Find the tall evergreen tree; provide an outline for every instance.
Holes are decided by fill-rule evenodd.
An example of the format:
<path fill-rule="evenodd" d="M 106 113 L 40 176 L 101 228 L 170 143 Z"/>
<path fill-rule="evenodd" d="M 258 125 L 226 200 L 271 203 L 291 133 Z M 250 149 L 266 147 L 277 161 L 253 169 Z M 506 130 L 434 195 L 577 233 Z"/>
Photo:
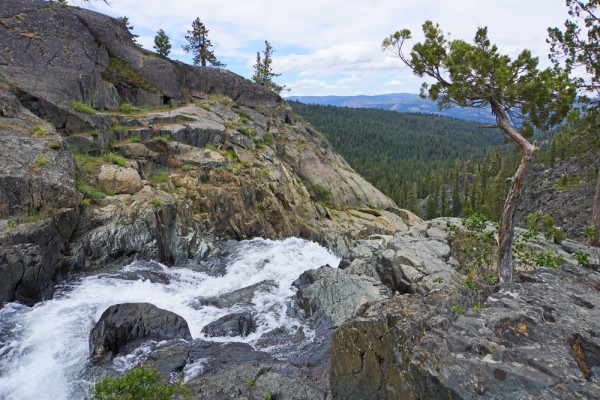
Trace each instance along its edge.
<path fill-rule="evenodd" d="M 198 17 L 192 22 L 192 30 L 186 31 L 189 33 L 185 37 L 189 44 L 181 46 L 186 53 L 192 53 L 194 56 L 193 61 L 195 65 L 207 66 L 207 63 L 215 67 L 225 67 L 226 65 L 218 61 L 214 53 L 215 52 L 209 49 L 213 46 L 211 42 L 208 38 L 208 30 Z"/>
<path fill-rule="evenodd" d="M 159 57 L 163 58 L 167 58 L 171 50 L 171 46 L 169 38 L 163 29 L 159 29 L 154 39 L 154 48 L 159 56 Z"/>
<path fill-rule="evenodd" d="M 405 54 L 403 47 L 406 41 L 411 38 L 410 30 L 404 29 L 391 35 L 383 41 L 383 48 L 389 50 L 420 77 L 426 75 L 434 79 L 433 85 L 423 84 L 422 95 L 437 101 L 440 108 L 454 105 L 477 108 L 490 107 L 496 118 L 496 127 L 521 148 L 523 154 L 520 165 L 512 180 L 503 211 L 498 238 L 499 243 L 497 261 L 499 283 L 511 284 L 513 268 L 512 246 L 514 234 L 514 217 L 521 195 L 525 176 L 535 156 L 536 148 L 522 133 L 532 132 L 532 126 L 543 128 L 560 122 L 568 112 L 575 96 L 575 91 L 566 73 L 554 69 L 538 70 L 538 59 L 532 56 L 530 51 L 525 50 L 514 60 L 498 52 L 497 46 L 491 44 L 485 27 L 477 29 L 473 44 L 460 40 L 448 41 L 438 25 L 428 21 L 423 24 L 424 41 L 414 45 L 410 55 Z M 514 125 L 514 121 L 523 121 L 523 127 Z"/>
<path fill-rule="evenodd" d="M 405 205 L 404 206 L 405 208 L 414 212 L 417 212 L 417 197 L 416 184 L 412 183 L 411 182 L 408 186 Z"/>
<path fill-rule="evenodd" d="M 462 209 L 463 204 L 461 198 L 460 193 L 461 169 L 461 161 L 456 159 L 454 166 L 452 188 L 452 216 L 456 217 L 460 216 Z"/>
<path fill-rule="evenodd" d="M 254 66 L 255 70 L 252 80 L 256 83 L 273 91 L 279 94 L 286 86 L 281 86 L 273 82 L 273 78 L 282 75 L 273 72 L 271 65 L 272 63 L 272 54 L 274 50 L 269 42 L 265 40 L 265 49 L 262 56 L 260 52 L 257 52 L 256 63 Z"/>

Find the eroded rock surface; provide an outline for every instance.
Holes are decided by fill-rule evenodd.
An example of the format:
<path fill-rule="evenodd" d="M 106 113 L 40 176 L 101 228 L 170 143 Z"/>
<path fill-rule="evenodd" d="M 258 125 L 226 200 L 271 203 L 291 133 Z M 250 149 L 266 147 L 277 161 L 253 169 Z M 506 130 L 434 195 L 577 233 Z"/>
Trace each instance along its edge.
<path fill-rule="evenodd" d="M 543 268 L 520 274 L 513 285 L 498 291 L 481 303 L 464 287 L 435 290 L 424 295 L 410 294 L 395 296 L 392 300 L 371 305 L 335 331 L 332 341 L 331 389 L 334 399 L 391 399 L 406 398 L 497 399 L 501 398 L 522 399 L 593 398 L 600 392 L 600 295 L 600 276 L 597 272 L 568 263 L 563 264 L 562 270 Z"/>

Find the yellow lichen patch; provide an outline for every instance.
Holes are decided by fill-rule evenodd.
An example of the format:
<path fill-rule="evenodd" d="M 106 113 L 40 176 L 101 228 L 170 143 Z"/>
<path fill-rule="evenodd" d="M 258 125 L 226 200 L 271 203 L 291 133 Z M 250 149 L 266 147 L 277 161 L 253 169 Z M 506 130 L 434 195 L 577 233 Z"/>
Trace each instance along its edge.
<path fill-rule="evenodd" d="M 590 369 L 585 359 L 585 353 L 581 341 L 581 337 L 577 336 L 571 347 L 572 347 L 576 357 L 576 361 L 585 379 L 589 379 L 590 375 Z"/>

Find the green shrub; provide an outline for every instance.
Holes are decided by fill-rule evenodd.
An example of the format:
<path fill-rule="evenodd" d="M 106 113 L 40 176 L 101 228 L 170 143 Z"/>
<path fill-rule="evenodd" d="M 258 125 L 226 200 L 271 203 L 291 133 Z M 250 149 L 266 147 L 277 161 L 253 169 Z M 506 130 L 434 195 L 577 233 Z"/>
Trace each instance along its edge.
<path fill-rule="evenodd" d="M 74 101 L 70 103 L 70 107 L 74 110 L 83 113 L 92 115 L 98 113 L 95 109 L 88 105 L 84 103 L 76 101 Z"/>
<path fill-rule="evenodd" d="M 599 233 L 596 227 L 592 225 L 586 227 L 580 232 L 582 236 L 586 237 L 590 242 L 597 241 L 599 238 Z"/>
<path fill-rule="evenodd" d="M 161 208 L 163 205 L 163 204 L 158 198 L 154 197 L 149 201 L 149 203 L 150 205 L 157 208 Z"/>
<path fill-rule="evenodd" d="M 118 111 L 123 114 L 129 114 L 133 111 L 133 107 L 128 103 L 124 103 L 119 106 Z"/>
<path fill-rule="evenodd" d="M 45 165 L 47 162 L 47 160 L 44 154 L 42 152 L 40 155 L 39 153 L 34 162 L 35 162 L 36 165 L 41 166 Z"/>
<path fill-rule="evenodd" d="M 103 378 L 95 384 L 93 396 L 85 400 L 115 400 L 119 399 L 140 400 L 146 400 L 150 399 L 154 400 L 191 399 L 191 395 L 189 389 L 184 386 L 179 381 L 173 384 L 169 384 L 163 380 L 162 374 L 148 367 L 137 367 L 127 371 L 122 375 L 109 375 Z"/>
<path fill-rule="evenodd" d="M 465 310 L 459 305 L 454 305 L 452 308 L 453 311 L 458 314 L 464 314 L 465 312 Z"/>
<path fill-rule="evenodd" d="M 48 135 L 49 133 L 46 126 L 43 124 L 35 124 L 37 125 L 33 126 L 31 133 L 32 133 L 32 136 L 37 137 L 44 137 Z"/>
<path fill-rule="evenodd" d="M 590 261 L 589 263 L 590 254 L 585 252 L 581 250 L 577 250 L 574 254 L 575 259 L 577 260 L 578 264 L 583 266 L 588 265 L 589 265 Z"/>
<path fill-rule="evenodd" d="M 95 201 L 99 201 L 105 198 L 106 194 L 98 187 L 90 185 L 81 180 L 76 180 L 76 186 L 79 191 L 84 194 L 85 197 L 91 199 Z"/>
<path fill-rule="evenodd" d="M 6 226 L 6 230 L 10 230 L 16 228 L 18 224 L 19 223 L 15 220 L 8 220 Z"/>

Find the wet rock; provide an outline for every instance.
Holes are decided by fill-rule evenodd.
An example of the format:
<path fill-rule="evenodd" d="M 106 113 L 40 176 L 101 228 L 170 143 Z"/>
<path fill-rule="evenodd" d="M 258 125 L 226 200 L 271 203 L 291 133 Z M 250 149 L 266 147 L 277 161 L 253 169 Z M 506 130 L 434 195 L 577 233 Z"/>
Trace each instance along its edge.
<path fill-rule="evenodd" d="M 390 290 L 375 279 L 368 277 L 350 274 L 342 270 L 328 266 L 324 266 L 318 269 L 304 272 L 292 285 L 298 289 L 296 296 L 298 305 L 317 326 L 338 326 L 353 315 L 361 306 L 367 302 L 386 299 L 391 296 Z"/>
<path fill-rule="evenodd" d="M 211 297 L 200 297 L 190 305 L 194 308 L 198 309 L 204 306 L 213 306 L 219 308 L 230 308 L 236 305 L 251 305 L 254 297 L 258 292 L 268 292 L 277 287 L 278 286 L 277 282 L 270 280 L 266 280 L 256 283 L 256 284 L 217 296 Z"/>
<path fill-rule="evenodd" d="M 313 374 L 309 371 L 275 359 L 267 353 L 255 350 L 250 345 L 243 343 L 222 343 L 210 342 L 196 339 L 191 344 L 186 369 L 198 366 L 200 376 L 190 379 L 186 384 L 192 392 L 193 398 L 202 399 L 213 399 L 218 397 L 236 399 L 264 399 L 269 390 L 273 399 L 288 399 L 319 400 L 327 398 L 328 387 L 326 376 Z"/>
<path fill-rule="evenodd" d="M 594 398 L 600 391 L 597 375 L 600 364 L 599 324 L 600 316 L 600 274 L 571 264 L 565 264 L 562 271 L 543 268 L 519 275 L 514 284 L 493 294 L 476 310 L 470 309 L 473 301 L 456 289 L 435 291 L 425 296 L 416 294 L 397 296 L 393 300 L 370 307 L 335 331 L 332 342 L 331 388 L 334 399 L 397 399 L 400 393 L 408 398 L 496 399 L 501 398 L 521 399 Z"/>
<path fill-rule="evenodd" d="M 109 352 L 114 355 L 118 354 L 121 348 L 131 342 L 143 340 L 166 340 L 179 339 L 192 340 L 191 334 L 186 321 L 175 313 L 161 309 L 149 303 L 125 303 L 114 305 L 105 310 L 99 320 L 95 325 L 90 334 L 89 341 L 90 355 L 94 357 L 101 356 Z"/>
<path fill-rule="evenodd" d="M 156 370 L 162 374 L 164 379 L 169 380 L 170 375 L 175 372 L 181 372 L 184 367 L 185 367 L 189 352 L 189 343 L 181 341 L 169 341 L 168 343 L 162 344 L 155 350 L 150 353 L 148 357 L 148 361 Z"/>
<path fill-rule="evenodd" d="M 269 365 L 255 364 L 235 366 L 219 374 L 213 375 L 204 375 L 186 382 L 186 386 L 191 390 L 193 398 L 205 400 L 218 398 L 256 400 L 264 400 L 268 394 L 272 399 L 293 400 L 320 400 L 328 398 L 326 383 L 312 380 L 310 376 L 303 375 L 298 368 L 286 364 L 276 365 Z"/>
<path fill-rule="evenodd" d="M 201 332 L 211 337 L 228 337 L 239 336 L 244 337 L 256 330 L 256 325 L 253 316 L 250 312 L 241 312 L 237 313 L 229 314 L 214 321 L 202 328 Z"/>
<path fill-rule="evenodd" d="M 54 285 L 60 276 L 63 265 L 61 255 L 67 244 L 68 239 L 75 229 L 78 222 L 78 216 L 76 211 L 72 209 L 62 209 L 53 216 L 34 223 L 24 223 L 11 230 L 0 232 L 0 302 L 18 301 L 31 306 L 40 301 L 50 299 L 54 291 Z"/>
<path fill-rule="evenodd" d="M 256 364 L 261 364 L 270 365 L 280 363 L 268 353 L 256 350 L 248 344 L 239 342 L 220 343 L 197 339 L 190 343 L 187 365 L 198 363 L 202 366 L 201 371 L 202 374 L 214 374 L 221 373 L 232 367 L 237 365 Z"/>

